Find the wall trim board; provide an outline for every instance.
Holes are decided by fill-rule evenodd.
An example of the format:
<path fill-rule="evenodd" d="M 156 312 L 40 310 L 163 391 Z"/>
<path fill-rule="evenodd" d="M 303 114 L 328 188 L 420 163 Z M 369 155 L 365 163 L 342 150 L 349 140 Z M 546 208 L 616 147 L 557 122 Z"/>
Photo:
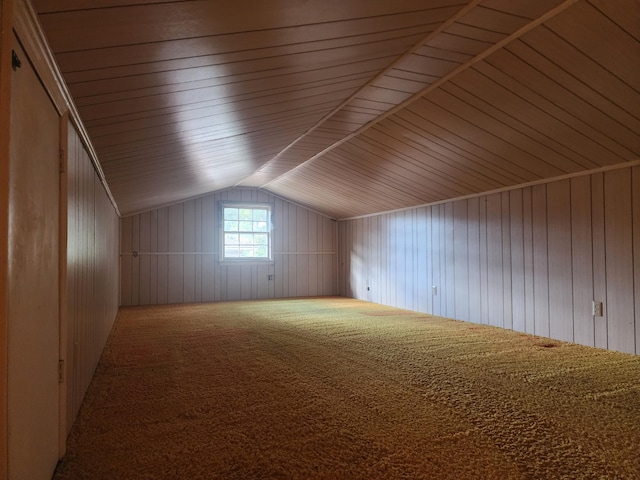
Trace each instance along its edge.
<path fill-rule="evenodd" d="M 8 242 L 9 200 L 10 185 L 9 180 L 9 141 L 10 117 L 11 69 L 7 67 L 11 63 L 12 40 L 13 36 L 12 27 L 12 16 L 13 0 L 1 0 L 0 5 L 0 229 L 3 233 L 0 237 L 0 480 L 6 480 L 8 476 L 8 405 L 7 401 L 8 373 L 7 357 L 8 349 Z"/>
<path fill-rule="evenodd" d="M 590 176 L 596 173 L 600 173 L 638 166 L 640 165 L 640 159 L 595 169 L 567 174 L 546 179 L 542 179 L 511 186 L 504 187 L 487 191 L 431 202 L 403 208 L 345 218 L 335 220 L 341 222 L 376 216 L 380 215 L 407 211 L 422 207 L 427 207 L 444 204 L 457 201 L 478 198 L 497 193 L 509 192 L 529 187 L 585 176 Z"/>
<path fill-rule="evenodd" d="M 212 255 L 219 256 L 221 252 L 215 251 L 216 252 L 209 251 L 205 252 L 201 251 L 173 252 L 139 252 L 121 252 L 120 255 L 128 255 L 134 257 L 144 255 Z M 336 255 L 337 251 L 277 251 L 272 253 L 275 255 Z M 236 262 L 230 261 L 224 262 L 230 265 L 246 265 L 250 264 L 257 265 L 274 263 L 271 261 L 264 261 L 245 262 L 241 261 Z"/>
<path fill-rule="evenodd" d="M 108 185 L 91 140 L 83 124 L 75 104 L 54 58 L 38 19 L 37 14 L 28 0 L 15 0 L 15 6 L 13 10 L 13 27 L 22 46 L 29 57 L 48 94 L 60 115 L 67 112 L 87 151 L 91 162 L 106 193 L 116 212 L 120 217 L 120 212 Z"/>

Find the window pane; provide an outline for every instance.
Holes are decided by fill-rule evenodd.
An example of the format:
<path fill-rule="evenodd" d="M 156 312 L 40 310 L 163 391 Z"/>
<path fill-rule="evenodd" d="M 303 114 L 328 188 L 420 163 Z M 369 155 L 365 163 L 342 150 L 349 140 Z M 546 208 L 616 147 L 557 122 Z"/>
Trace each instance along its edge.
<path fill-rule="evenodd" d="M 244 232 L 249 232 L 253 231 L 253 222 L 249 221 L 240 221 L 239 224 L 239 231 Z"/>
<path fill-rule="evenodd" d="M 253 257 L 254 248 L 251 246 L 241 246 L 240 249 L 240 257 L 243 258 L 248 258 Z"/>
<path fill-rule="evenodd" d="M 236 208 L 224 208 L 224 219 L 227 220 L 237 220 L 238 218 L 238 209 Z"/>
<path fill-rule="evenodd" d="M 240 256 L 240 251 L 238 246 L 231 246 L 225 245 L 225 257 L 232 258 L 236 258 Z"/>
<path fill-rule="evenodd" d="M 267 230 L 267 222 L 263 222 L 262 221 L 258 222 L 254 222 L 254 231 L 261 232 L 266 232 Z"/>
<path fill-rule="evenodd" d="M 242 220 L 252 220 L 253 214 L 253 209 L 242 208 L 240 209 L 239 210 L 239 219 Z"/>
<path fill-rule="evenodd" d="M 254 234 L 253 237 L 253 242 L 257 245 L 268 245 L 268 236 L 265 234 Z"/>
<path fill-rule="evenodd" d="M 257 257 L 264 258 L 268 258 L 268 250 L 267 246 L 256 246 L 255 249 L 255 256 Z"/>
<path fill-rule="evenodd" d="M 237 234 L 232 234 L 227 233 L 225 236 L 224 240 L 226 245 L 229 244 L 233 244 L 237 245 L 239 242 L 239 235 Z"/>
<path fill-rule="evenodd" d="M 259 221 L 266 222 L 267 220 L 267 210 L 263 209 L 255 209 L 253 212 L 253 220 L 255 221 Z"/>
<path fill-rule="evenodd" d="M 226 221 L 225 219 L 224 224 L 224 230 L 227 231 L 238 231 L 239 226 L 237 221 Z"/>
<path fill-rule="evenodd" d="M 244 233 L 239 235 L 239 243 L 242 245 L 252 245 L 254 242 L 254 235 L 250 233 L 248 234 L 244 234 Z"/>

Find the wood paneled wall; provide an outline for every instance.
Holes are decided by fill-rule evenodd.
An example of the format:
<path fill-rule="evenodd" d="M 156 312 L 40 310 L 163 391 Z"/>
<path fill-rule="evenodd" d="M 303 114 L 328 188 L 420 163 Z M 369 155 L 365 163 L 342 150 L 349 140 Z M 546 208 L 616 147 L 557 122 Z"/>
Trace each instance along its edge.
<path fill-rule="evenodd" d="M 333 295 L 337 293 L 336 257 L 337 225 L 334 220 L 254 188 L 237 188 L 121 219 L 121 305 L 140 305 L 308 296 Z M 267 202 L 273 205 L 273 262 L 262 264 L 233 265 L 219 263 L 218 204 L 220 200 Z"/>
<path fill-rule="evenodd" d="M 339 275 L 341 295 L 477 323 L 481 323 L 602 348 L 640 354 L 640 165 L 446 203 L 339 222 Z M 592 316 L 593 300 L 604 302 L 604 317 Z"/>
<path fill-rule="evenodd" d="M 119 219 L 95 171 L 87 153 L 75 129 L 70 124 L 68 132 L 67 161 L 68 183 L 67 266 L 67 349 L 66 353 L 67 421 L 67 433 L 75 419 L 100 357 L 116 316 L 118 307 L 119 266 L 118 262 L 119 246 Z"/>

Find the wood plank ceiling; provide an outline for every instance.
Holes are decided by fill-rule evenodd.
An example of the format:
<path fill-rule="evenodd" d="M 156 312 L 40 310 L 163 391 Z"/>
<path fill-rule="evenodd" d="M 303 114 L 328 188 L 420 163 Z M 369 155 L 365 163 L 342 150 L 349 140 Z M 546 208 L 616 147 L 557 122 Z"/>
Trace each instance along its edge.
<path fill-rule="evenodd" d="M 259 187 L 338 218 L 342 218 L 423 204 L 640 159 L 640 5 L 637 0 L 210 0 L 32 0 L 44 30 L 96 150 L 109 187 L 123 216 L 237 185 Z"/>

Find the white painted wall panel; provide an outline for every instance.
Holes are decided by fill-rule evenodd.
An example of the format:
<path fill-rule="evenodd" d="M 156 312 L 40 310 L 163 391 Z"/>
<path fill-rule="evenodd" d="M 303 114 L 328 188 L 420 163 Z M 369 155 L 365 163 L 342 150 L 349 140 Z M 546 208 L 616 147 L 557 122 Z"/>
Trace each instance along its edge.
<path fill-rule="evenodd" d="M 385 304 L 458 319 L 484 323 L 577 343 L 633 353 L 640 351 L 640 216 L 640 167 L 634 166 L 452 202 L 339 222 L 341 294 Z M 594 317 L 590 310 L 592 300 L 604 301 L 604 317 Z M 376 280 L 370 296 L 366 289 L 366 276 L 375 271 Z M 432 294 L 431 285 L 438 286 L 437 296 Z M 430 298 L 426 303 L 421 296 L 425 294 Z"/>
<path fill-rule="evenodd" d="M 548 248 L 549 302 L 549 336 L 560 340 L 573 341 L 573 299 L 571 213 L 570 196 L 571 192 L 569 179 L 559 182 L 554 182 L 547 185 Z"/>
<path fill-rule="evenodd" d="M 605 206 L 605 239 L 607 299 L 606 304 L 608 308 L 608 342 L 609 348 L 635 354 L 634 281 L 633 263 L 632 212 L 632 186 L 631 169 L 624 169 L 605 173 L 604 178 Z"/>
<path fill-rule="evenodd" d="M 588 175 L 571 179 L 571 248 L 572 256 L 571 260 L 573 280 L 573 321 L 575 342 L 587 345 L 594 345 L 594 319 L 592 313 L 592 302 L 595 298 L 593 284 L 593 252 L 591 206 L 591 183 Z"/>
<path fill-rule="evenodd" d="M 72 125 L 68 132 L 68 215 L 67 234 L 67 320 L 68 348 L 66 362 L 67 412 L 67 433 L 72 426 L 92 377 L 117 314 L 118 304 L 119 272 L 118 257 L 120 228 L 130 230 L 132 222 L 124 222 L 120 226 L 118 217 L 94 170 L 87 153 Z M 121 263 L 131 272 L 131 261 Z M 130 299 L 131 288 L 126 293 Z"/>
<path fill-rule="evenodd" d="M 513 323 L 511 328 L 517 331 L 526 332 L 525 313 L 525 308 L 526 304 L 525 295 L 525 272 L 524 249 L 523 208 L 523 190 L 515 190 L 510 192 L 510 207 L 509 211 L 510 215 L 509 222 L 510 227 L 511 263 L 511 283 L 512 315 Z"/>
<path fill-rule="evenodd" d="M 549 260 L 548 251 L 547 208 L 547 202 L 546 185 L 537 185 L 532 188 L 532 221 L 533 243 L 533 277 L 534 299 L 534 334 L 542 336 L 549 336 L 549 283 L 548 264 Z"/>
<path fill-rule="evenodd" d="M 594 291 L 593 298 L 595 301 L 604 302 L 605 306 L 602 317 L 594 318 L 594 346 L 601 348 L 609 348 L 607 334 L 608 309 L 606 305 L 607 290 L 606 279 L 606 275 L 602 272 L 606 272 L 605 237 L 604 181 L 604 176 L 601 172 L 591 176 L 592 237 L 593 249 L 593 287 Z"/>

